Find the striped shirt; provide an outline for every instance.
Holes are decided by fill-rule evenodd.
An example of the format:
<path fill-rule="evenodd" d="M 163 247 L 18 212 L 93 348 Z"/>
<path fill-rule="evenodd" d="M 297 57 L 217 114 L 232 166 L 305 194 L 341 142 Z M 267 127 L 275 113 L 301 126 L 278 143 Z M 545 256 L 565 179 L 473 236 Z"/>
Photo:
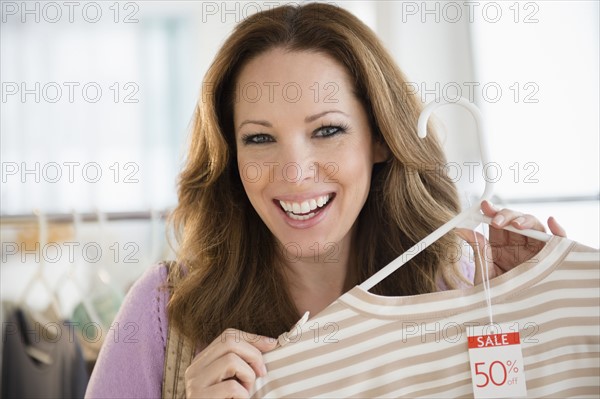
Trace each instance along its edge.
<path fill-rule="evenodd" d="M 385 297 L 372 294 L 357 286 L 343 295 L 320 313 L 281 336 L 279 347 L 263 355 L 269 374 L 257 379 L 251 393 L 253 397 L 325 397 L 329 398 L 356 397 L 473 397 L 466 329 L 471 326 L 488 324 L 489 318 L 483 286 L 479 285 L 465 289 L 402 297 Z M 509 324 L 520 332 L 528 397 L 600 397 L 600 259 L 598 251 L 565 238 L 554 236 L 534 258 L 489 282 L 494 322 Z"/>

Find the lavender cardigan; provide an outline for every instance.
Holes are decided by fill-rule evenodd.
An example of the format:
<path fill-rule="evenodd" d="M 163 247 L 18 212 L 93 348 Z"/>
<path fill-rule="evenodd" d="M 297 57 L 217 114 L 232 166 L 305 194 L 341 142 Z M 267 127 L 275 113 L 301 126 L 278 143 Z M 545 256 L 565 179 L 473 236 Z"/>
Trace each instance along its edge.
<path fill-rule="evenodd" d="M 169 297 L 168 291 L 164 287 L 166 282 L 167 272 L 165 265 L 158 264 L 150 268 L 137 280 L 128 293 L 111 329 L 104 331 L 104 342 L 89 382 L 85 398 L 142 398 L 146 399 L 161 398 L 162 391 L 163 368 L 168 326 L 166 314 L 166 307 Z M 474 265 L 463 257 L 461 264 L 462 272 L 467 279 L 473 281 Z M 441 290 L 448 289 L 441 280 L 438 284 Z"/>
<path fill-rule="evenodd" d="M 104 332 L 104 343 L 97 360 L 86 393 L 85 398 L 142 398 L 146 399 L 161 398 L 162 390 L 163 367 L 168 325 L 166 315 L 166 306 L 169 296 L 165 286 L 167 271 L 165 265 L 155 265 L 147 270 L 130 289 L 110 329 Z"/>

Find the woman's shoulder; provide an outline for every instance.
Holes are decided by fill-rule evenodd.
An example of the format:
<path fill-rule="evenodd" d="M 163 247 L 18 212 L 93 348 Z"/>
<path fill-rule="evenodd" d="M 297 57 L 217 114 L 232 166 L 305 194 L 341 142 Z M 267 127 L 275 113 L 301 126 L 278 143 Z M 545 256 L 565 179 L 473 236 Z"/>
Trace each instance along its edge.
<path fill-rule="evenodd" d="M 168 262 L 163 261 L 155 264 L 147 268 L 134 282 L 129 290 L 127 295 L 131 301 L 133 300 L 161 292 L 167 291 Z"/>
<path fill-rule="evenodd" d="M 135 289 L 144 291 L 156 289 L 162 287 L 166 287 L 168 271 L 168 265 L 170 262 L 166 261 L 162 261 L 147 268 L 136 281 L 132 284 L 131 290 Z"/>
<path fill-rule="evenodd" d="M 168 323 L 166 310 L 170 294 L 168 286 L 168 267 L 167 262 L 161 262 L 151 266 L 137 279 L 129 290 L 122 308 L 129 316 L 130 322 L 135 321 L 130 318 L 145 319 L 143 325 L 148 327 L 152 326 L 157 327 L 153 330 L 164 347 L 166 344 Z"/>
<path fill-rule="evenodd" d="M 166 308 L 170 296 L 167 281 L 168 270 L 165 263 L 159 263 L 148 268 L 134 283 L 129 290 L 110 328 L 106 333 L 103 345 L 92 374 L 86 395 L 87 398 L 144 397 L 160 397 L 168 324 Z"/>

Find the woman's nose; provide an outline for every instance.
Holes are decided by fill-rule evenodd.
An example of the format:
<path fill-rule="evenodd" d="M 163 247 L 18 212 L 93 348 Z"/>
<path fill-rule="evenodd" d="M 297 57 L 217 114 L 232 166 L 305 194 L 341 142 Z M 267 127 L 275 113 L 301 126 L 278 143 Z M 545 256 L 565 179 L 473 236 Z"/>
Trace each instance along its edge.
<path fill-rule="evenodd" d="M 284 182 L 298 184 L 313 180 L 318 172 L 316 159 L 313 150 L 309 144 L 298 141 L 283 147 L 278 160 L 279 165 L 280 177 Z"/>

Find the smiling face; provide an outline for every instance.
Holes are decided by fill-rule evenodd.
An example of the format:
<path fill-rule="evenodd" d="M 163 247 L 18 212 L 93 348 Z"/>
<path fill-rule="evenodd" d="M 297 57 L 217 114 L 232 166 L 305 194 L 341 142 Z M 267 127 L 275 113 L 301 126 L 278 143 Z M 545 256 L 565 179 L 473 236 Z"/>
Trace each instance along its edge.
<path fill-rule="evenodd" d="M 234 105 L 234 120 L 238 167 L 244 188 L 251 203 L 265 224 L 293 258 L 312 258 L 318 253 L 329 253 L 333 261 L 337 250 L 349 247 L 352 227 L 368 196 L 373 163 L 384 161 L 385 151 L 381 144 L 375 144 L 364 107 L 354 94 L 350 78 L 343 66 L 330 57 L 321 53 L 301 51 L 288 52 L 281 49 L 273 49 L 253 59 L 242 68 L 236 83 L 236 95 Z"/>

